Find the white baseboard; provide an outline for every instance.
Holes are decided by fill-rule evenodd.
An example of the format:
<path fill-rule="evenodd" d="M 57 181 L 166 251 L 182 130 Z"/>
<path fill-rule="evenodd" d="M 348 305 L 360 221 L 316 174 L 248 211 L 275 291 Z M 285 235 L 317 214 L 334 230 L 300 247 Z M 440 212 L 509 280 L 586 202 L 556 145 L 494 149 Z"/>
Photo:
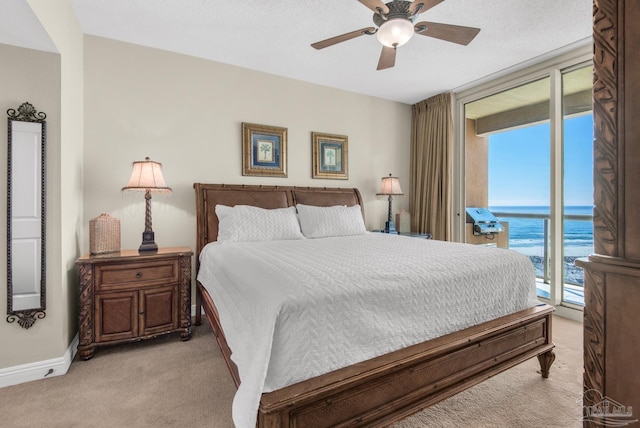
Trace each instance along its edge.
<path fill-rule="evenodd" d="M 574 321 L 583 322 L 584 316 L 584 311 L 575 309 L 568 307 L 557 305 L 555 310 L 554 315 L 558 315 L 558 316 L 574 320 Z"/>
<path fill-rule="evenodd" d="M 0 388 L 15 385 L 45 378 L 63 375 L 67 372 L 76 353 L 79 339 L 77 333 L 62 357 L 41 361 L 0 369 Z"/>
<path fill-rule="evenodd" d="M 77 334 L 76 335 L 62 357 L 41 361 L 0 369 L 0 388 L 15 385 L 45 378 L 63 375 L 67 372 L 76 354 L 79 338 Z M 195 317 L 195 303 L 191 308 L 191 315 Z"/>
<path fill-rule="evenodd" d="M 196 305 L 194 304 L 192 304 L 191 309 L 191 315 L 193 318 L 196 314 Z M 205 315 L 204 308 L 203 306 L 201 309 L 201 314 Z"/>

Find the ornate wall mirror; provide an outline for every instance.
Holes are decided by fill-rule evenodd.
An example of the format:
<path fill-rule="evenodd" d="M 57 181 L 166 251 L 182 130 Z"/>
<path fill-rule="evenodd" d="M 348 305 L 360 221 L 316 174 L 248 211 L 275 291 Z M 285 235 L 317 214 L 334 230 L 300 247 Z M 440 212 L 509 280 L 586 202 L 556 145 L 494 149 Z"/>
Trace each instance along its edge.
<path fill-rule="evenodd" d="M 16 322 L 25 329 L 30 328 L 37 320 L 45 317 L 46 301 L 46 265 L 45 261 L 46 199 L 45 171 L 46 159 L 46 113 L 38 112 L 30 103 L 25 102 L 16 109 L 7 109 L 8 119 L 7 234 L 7 287 L 7 321 L 11 323 Z"/>

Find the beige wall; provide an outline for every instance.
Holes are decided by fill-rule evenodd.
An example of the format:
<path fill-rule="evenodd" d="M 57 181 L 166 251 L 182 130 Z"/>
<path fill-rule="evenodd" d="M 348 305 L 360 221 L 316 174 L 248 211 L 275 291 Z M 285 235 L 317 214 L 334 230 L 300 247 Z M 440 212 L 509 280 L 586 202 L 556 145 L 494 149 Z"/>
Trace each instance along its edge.
<path fill-rule="evenodd" d="M 84 228 L 88 228 L 88 220 L 106 212 L 121 219 L 122 248 L 138 248 L 144 224 L 144 199 L 142 193 L 120 193 L 131 172 L 131 162 L 149 157 L 163 163 L 164 176 L 173 193 L 169 196 L 157 196 L 152 199 L 153 225 L 158 246 L 195 246 L 195 221 L 194 182 L 350 187 L 359 187 L 364 200 L 367 228 L 382 228 L 386 217 L 387 201 L 375 197 L 382 176 L 392 173 L 400 177 L 406 195 L 409 191 L 409 155 L 411 112 L 410 106 L 187 56 L 85 35 L 85 63 Z M 244 177 L 241 173 L 241 122 L 288 127 L 288 178 Z M 311 131 L 348 135 L 349 141 L 349 180 L 317 180 L 311 178 Z M 408 197 L 395 199 L 394 208 L 407 210 Z M 88 251 L 88 235 L 81 248 Z"/>
<path fill-rule="evenodd" d="M 56 170 L 60 155 L 60 55 L 0 44 L 0 110 L 3 114 L 5 124 L 7 119 L 6 111 L 11 108 L 15 109 L 27 100 L 38 110 L 47 114 L 47 154 L 48 178 L 51 177 L 50 169 Z M 59 336 L 61 316 L 58 310 L 46 311 L 48 317 L 37 321 L 28 331 L 14 323 L 10 324 L 5 321 L 7 308 L 4 304 L 0 322 L 0 336 L 3 340 L 3 344 L 0 348 L 0 368 L 54 357 L 51 348 L 60 348 L 54 338 Z M 0 229 L 0 261 L 0 302 L 7 302 L 6 226 Z M 56 253 L 60 241 L 56 239 L 59 218 L 54 212 L 47 217 L 47 254 Z M 6 126 L 0 136 L 0 176 L 7 177 L 7 133 Z M 55 290 L 56 281 L 51 281 L 54 285 L 50 286 L 51 290 L 47 297 L 47 306 L 60 306 L 59 290 Z M 47 266 L 47 277 L 54 277 L 60 269 L 55 260 L 59 257 L 52 255 Z M 48 186 L 47 202 L 59 199 L 58 185 Z M 7 186 L 0 186 L 0 199 L 4 205 L 7 200 Z M 4 209 L 0 211 L 0 222 L 6 225 L 7 213 Z"/>
<path fill-rule="evenodd" d="M 0 45 L 1 97 L 3 112 L 27 100 L 48 114 L 47 316 L 28 330 L 6 323 L 0 323 L 0 334 L 5 342 L 0 350 L 0 369 L 62 357 L 77 331 L 77 281 L 74 260 L 88 249 L 88 220 L 106 211 L 122 220 L 122 248 L 138 248 L 144 221 L 144 202 L 141 194 L 122 195 L 120 189 L 130 176 L 131 162 L 148 156 L 164 163 L 165 178 L 174 191 L 169 197 L 155 197 L 153 207 L 155 237 L 160 246 L 195 245 L 195 230 L 193 182 L 203 182 L 358 187 L 362 191 L 369 228 L 381 228 L 386 217 L 386 201 L 375 197 L 381 177 L 391 173 L 400 177 L 407 195 L 411 112 L 410 106 L 158 50 L 87 36 L 83 37 L 68 0 L 28 0 L 31 6 L 59 50 L 59 55 Z M 240 135 L 242 121 L 288 127 L 289 133 L 289 178 L 242 177 Z M 314 131 L 342 134 L 349 136 L 349 180 L 311 180 L 311 151 L 310 132 Z M 395 208 L 407 210 L 407 198 L 396 198 Z M 6 176 L 6 150 L 0 159 Z M 0 287 L 0 300 L 6 300 L 6 287 Z M 6 263 L 0 267 L 0 275 L 6 279 Z M 6 187 L 0 191 L 0 198 L 6 199 Z"/>
<path fill-rule="evenodd" d="M 28 0 L 31 7 L 61 54 L 60 71 L 60 125 L 61 131 L 59 160 L 53 165 L 54 169 L 50 171 L 51 185 L 57 188 L 59 199 L 49 202 L 49 211 L 55 210 L 55 215 L 59 223 L 58 231 L 59 235 L 55 237 L 57 244 L 57 251 L 49 253 L 49 257 L 54 256 L 59 270 L 49 282 L 60 292 L 61 306 L 51 308 L 59 310 L 61 319 L 59 344 L 64 352 L 77 333 L 77 277 L 74 260 L 80 255 L 80 244 L 83 238 L 83 195 L 82 191 L 84 110 L 83 101 L 83 34 L 75 15 L 70 0 Z"/>
<path fill-rule="evenodd" d="M 47 299 L 46 319 L 38 320 L 28 331 L 14 324 L 0 322 L 0 336 L 4 340 L 0 353 L 0 369 L 29 363 L 62 358 L 76 333 L 77 316 L 75 267 L 74 262 L 79 253 L 82 229 L 82 144 L 83 126 L 82 33 L 72 10 L 70 0 L 28 0 L 29 4 L 56 46 L 60 55 L 33 51 L 28 49 L 0 46 L 0 76 L 0 103 L 4 111 L 28 100 L 38 109 L 47 113 Z M 1 287 L 0 300 L 6 300 L 6 287 Z M 6 153 L 0 164 L 6 176 Z M 6 278 L 6 264 L 2 265 L 2 278 Z M 0 198 L 6 199 L 6 188 Z M 3 246 L 1 252 L 6 255 Z"/>

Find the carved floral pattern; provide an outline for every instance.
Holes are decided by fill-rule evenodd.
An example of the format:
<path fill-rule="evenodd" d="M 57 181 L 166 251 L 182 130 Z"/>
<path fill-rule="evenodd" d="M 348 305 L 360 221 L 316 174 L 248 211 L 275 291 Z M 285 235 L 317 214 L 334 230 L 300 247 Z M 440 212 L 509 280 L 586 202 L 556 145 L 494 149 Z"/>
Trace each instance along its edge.
<path fill-rule="evenodd" d="M 583 382 L 585 391 L 595 390 L 604 393 L 604 371 L 605 351 L 604 340 L 605 334 L 604 330 L 605 320 L 605 277 L 604 273 L 594 271 L 590 269 L 585 269 L 585 283 L 589 285 L 585 289 L 585 297 L 584 320 L 583 328 L 584 332 L 584 378 Z M 586 394 L 584 400 L 584 406 L 597 404 L 588 402 L 589 398 Z"/>
<path fill-rule="evenodd" d="M 92 346 L 94 333 L 93 328 L 93 323 L 92 304 L 94 300 L 93 291 L 93 270 L 91 264 L 79 264 L 79 302 L 80 300 L 79 317 L 80 324 L 79 331 L 79 344 L 78 348 L 82 357 L 86 359 L 90 358 L 93 354 L 93 348 Z M 88 346 L 91 348 L 86 348 Z"/>
<path fill-rule="evenodd" d="M 181 338 L 184 340 L 188 340 L 191 336 L 191 256 L 185 256 L 180 258 L 180 266 L 182 282 L 180 289 L 180 304 L 181 308 L 180 312 L 181 316 L 180 323 L 180 327 L 185 329 L 181 334 Z"/>
<path fill-rule="evenodd" d="M 594 54 L 593 58 L 594 74 L 593 90 L 594 102 L 593 112 L 594 126 L 594 250 L 596 254 L 623 258 L 624 236 L 619 231 L 619 207 L 624 205 L 624 195 L 617 186 L 624 181 L 618 166 L 619 158 L 624 152 L 623 139 L 620 138 L 618 122 L 622 113 L 619 104 L 618 92 L 620 84 L 618 76 L 618 44 L 619 40 L 618 15 L 618 0 L 594 0 L 593 19 Z M 604 397 L 605 365 L 605 316 L 606 278 L 605 274 L 587 267 L 584 272 L 585 276 L 584 340 L 584 387 L 583 406 L 595 405 L 597 397 Z M 583 423 L 585 427 L 592 426 L 588 420 Z"/>
<path fill-rule="evenodd" d="M 618 133 L 618 67 L 617 4 L 617 0 L 594 0 L 593 18 L 594 56 L 593 60 L 594 72 L 593 94 L 594 98 L 593 116 L 594 122 L 594 220 L 594 253 L 611 256 L 619 256 L 618 251 L 622 243 L 618 240 L 623 238 L 618 233 L 618 209 L 622 195 L 618 190 L 618 152 L 620 143 Z"/>

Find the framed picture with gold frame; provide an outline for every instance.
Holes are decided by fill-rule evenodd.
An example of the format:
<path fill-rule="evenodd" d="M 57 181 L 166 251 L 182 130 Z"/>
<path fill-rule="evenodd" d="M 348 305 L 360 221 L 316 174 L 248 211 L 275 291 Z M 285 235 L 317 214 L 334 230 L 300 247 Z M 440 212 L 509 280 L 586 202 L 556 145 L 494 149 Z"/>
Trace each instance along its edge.
<path fill-rule="evenodd" d="M 242 176 L 258 176 L 287 177 L 287 128 L 272 126 L 247 123 L 242 122 Z"/>
<path fill-rule="evenodd" d="M 328 134 L 324 133 L 312 132 L 312 178 L 321 179 L 348 179 L 348 137 L 343 135 Z"/>

